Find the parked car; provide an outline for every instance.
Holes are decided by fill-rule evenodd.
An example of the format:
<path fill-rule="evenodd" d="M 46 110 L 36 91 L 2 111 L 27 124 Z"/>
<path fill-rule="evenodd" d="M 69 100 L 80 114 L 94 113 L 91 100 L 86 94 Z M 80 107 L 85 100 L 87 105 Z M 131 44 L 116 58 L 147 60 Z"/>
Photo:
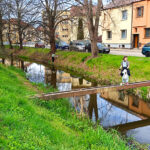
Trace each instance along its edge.
<path fill-rule="evenodd" d="M 101 53 L 109 53 L 110 52 L 110 48 L 105 45 L 106 44 L 100 43 L 98 41 L 97 46 L 100 54 Z M 91 44 L 90 43 L 85 46 L 85 51 L 87 52 L 91 52 Z"/>
<path fill-rule="evenodd" d="M 38 42 L 35 44 L 35 48 L 45 48 L 45 44 L 42 42 Z"/>
<path fill-rule="evenodd" d="M 58 49 L 64 50 L 67 49 L 69 50 L 69 45 L 65 42 L 61 41 L 58 45 Z"/>
<path fill-rule="evenodd" d="M 150 57 L 150 43 L 148 43 L 144 45 L 142 49 L 142 54 L 146 56 L 146 57 Z"/>
<path fill-rule="evenodd" d="M 90 43 L 86 40 L 76 40 L 71 42 L 70 41 L 69 50 L 72 51 L 79 51 L 84 52 L 85 51 L 85 47 L 87 43 Z"/>

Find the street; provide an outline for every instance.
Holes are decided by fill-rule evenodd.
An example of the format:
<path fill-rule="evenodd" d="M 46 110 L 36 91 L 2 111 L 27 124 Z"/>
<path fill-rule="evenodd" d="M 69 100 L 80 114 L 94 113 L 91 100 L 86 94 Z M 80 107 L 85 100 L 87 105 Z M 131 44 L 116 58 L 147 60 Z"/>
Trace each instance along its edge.
<path fill-rule="evenodd" d="M 118 55 L 129 56 L 134 56 L 141 57 L 145 57 L 141 52 L 141 50 L 139 49 L 111 49 L 110 52 L 110 54 L 114 55 Z"/>

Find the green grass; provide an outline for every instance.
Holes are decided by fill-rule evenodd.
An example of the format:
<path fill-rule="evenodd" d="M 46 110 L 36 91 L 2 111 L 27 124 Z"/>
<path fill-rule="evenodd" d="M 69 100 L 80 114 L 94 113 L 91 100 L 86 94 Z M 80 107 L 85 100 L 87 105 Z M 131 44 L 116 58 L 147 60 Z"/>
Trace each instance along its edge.
<path fill-rule="evenodd" d="M 5 67 L 0 65 L 0 104 L 0 149 L 11 150 L 26 150 L 31 149 L 43 150 L 47 149 L 54 150 L 85 150 L 89 149 L 96 150 L 122 150 L 129 149 L 126 145 L 125 141 L 122 140 L 116 131 L 107 132 L 103 130 L 100 126 L 96 126 L 87 119 L 85 118 L 79 118 L 75 115 L 74 110 L 70 106 L 67 100 L 63 99 L 55 101 L 50 101 L 48 102 L 37 99 L 31 99 L 30 97 L 36 93 L 34 89 L 37 87 L 40 91 L 48 92 L 55 90 L 50 87 L 46 87 L 43 85 L 28 85 L 23 83 L 28 83 L 23 72 L 22 71 L 12 67 Z"/>
<path fill-rule="evenodd" d="M 102 84 L 120 84 L 121 80 L 119 68 L 120 68 L 123 56 L 110 55 L 106 54 L 99 54 L 98 58 L 87 59 L 90 55 L 89 53 L 73 52 L 67 52 L 57 51 L 58 59 L 56 63 L 57 65 L 66 67 L 79 73 L 83 75 L 87 75 L 88 77 L 93 79 L 97 81 Z M 138 82 L 143 81 L 150 80 L 150 58 L 144 57 L 136 57 L 130 56 L 129 55 L 128 60 L 130 63 L 130 69 L 131 73 L 130 82 Z M 149 95 L 150 88 L 146 87 L 142 88 L 140 88 L 140 92 L 138 96 L 143 98 L 143 100 L 148 101 L 150 101 L 149 97 L 148 99 L 148 93 Z M 137 94 L 136 90 L 138 89 L 134 89 L 132 94 Z M 84 64 L 83 66 L 83 62 L 84 60 Z"/>
<path fill-rule="evenodd" d="M 101 78 L 108 78 L 113 75 L 115 75 L 114 76 L 119 74 L 119 68 L 121 64 L 123 56 L 110 55 L 104 54 L 100 54 L 99 57 L 91 59 L 85 62 L 88 67 L 91 68 L 96 68 L 101 74 L 101 72 L 105 73 L 106 76 Z M 150 58 L 142 57 L 137 57 L 129 56 L 128 59 L 130 63 L 131 77 L 131 81 L 137 81 L 150 80 L 150 68 L 149 70 L 150 64 Z M 86 60 L 84 59 L 91 55 L 87 53 L 73 52 L 62 52 L 60 51 L 56 53 L 59 55 L 60 59 L 65 60 L 65 58 L 69 62 L 74 64 L 77 65 L 81 64 L 83 61 L 81 60 Z M 120 82 L 119 78 L 118 78 L 113 79 Z M 116 74 L 117 72 L 118 74 Z"/>

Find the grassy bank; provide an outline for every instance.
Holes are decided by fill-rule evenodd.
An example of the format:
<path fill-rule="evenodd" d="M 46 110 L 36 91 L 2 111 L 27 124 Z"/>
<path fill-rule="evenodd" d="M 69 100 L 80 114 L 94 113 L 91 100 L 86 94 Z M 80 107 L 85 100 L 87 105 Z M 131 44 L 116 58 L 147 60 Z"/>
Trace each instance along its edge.
<path fill-rule="evenodd" d="M 0 104 L 0 149 L 14 149 L 18 150 L 25 149 L 36 149 L 65 150 L 63 149 L 70 150 L 85 150 L 89 149 L 98 150 L 124 150 L 130 148 L 126 146 L 126 142 L 121 139 L 115 131 L 111 132 L 107 132 L 103 130 L 100 126 L 94 126 L 88 119 L 78 118 L 75 114 L 73 110 L 70 106 L 67 100 L 64 99 L 60 100 L 47 102 L 36 99 L 29 98 L 36 93 L 43 92 L 53 91 L 54 89 L 40 85 L 35 85 L 31 84 L 25 79 L 25 75 L 22 71 L 12 67 L 5 67 L 0 65 Z"/>
<path fill-rule="evenodd" d="M 102 84 L 108 85 L 113 84 L 119 84 L 121 81 L 120 73 L 119 68 L 121 64 L 123 56 L 119 56 L 103 54 L 103 55 L 100 54 L 98 58 L 89 59 L 90 55 L 89 53 L 73 52 L 62 51 L 58 51 L 57 53 L 58 57 L 55 63 L 58 66 L 63 67 L 76 72 L 84 76 L 94 80 Z M 149 76 L 150 74 L 150 68 L 149 70 L 150 62 L 150 58 L 142 57 L 137 57 L 130 56 L 128 59 L 130 63 L 130 67 L 131 73 L 130 82 L 136 82 L 141 81 L 150 80 Z M 47 49 L 26 48 L 24 50 L 15 52 L 16 55 L 22 58 L 27 59 L 35 60 L 47 63 L 51 61 L 48 54 L 49 50 Z M 150 93 L 150 89 L 145 87 L 132 91 L 133 93 L 138 94 L 139 97 L 147 101 L 150 101 L 150 98 L 148 93 Z"/>

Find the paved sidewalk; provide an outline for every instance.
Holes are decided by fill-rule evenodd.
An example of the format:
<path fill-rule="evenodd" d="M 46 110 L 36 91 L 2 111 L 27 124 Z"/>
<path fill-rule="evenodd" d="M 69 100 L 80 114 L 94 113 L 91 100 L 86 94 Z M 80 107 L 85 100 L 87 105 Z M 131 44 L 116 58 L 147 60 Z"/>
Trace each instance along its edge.
<path fill-rule="evenodd" d="M 110 49 L 110 54 L 114 55 L 118 55 L 131 56 L 144 57 L 146 57 L 141 53 L 141 49 Z"/>

